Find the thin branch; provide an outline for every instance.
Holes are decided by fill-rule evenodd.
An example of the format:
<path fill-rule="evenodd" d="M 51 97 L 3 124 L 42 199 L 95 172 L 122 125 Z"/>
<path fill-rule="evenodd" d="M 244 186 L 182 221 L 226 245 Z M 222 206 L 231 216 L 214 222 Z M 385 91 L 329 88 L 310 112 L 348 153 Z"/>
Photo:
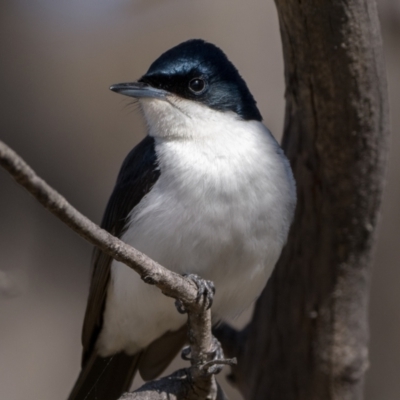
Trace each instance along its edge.
<path fill-rule="evenodd" d="M 22 186 L 31 194 L 47 209 L 82 237 L 115 259 L 125 264 L 137 272 L 146 283 L 155 285 L 167 296 L 180 299 L 185 306 L 190 307 L 197 297 L 197 287 L 192 281 L 165 268 L 144 254 L 123 242 L 95 224 L 68 203 L 66 199 L 39 177 L 25 161 L 3 142 L 0 140 L 0 165 L 6 169 L 18 183 Z"/>
<path fill-rule="evenodd" d="M 133 394 L 128 394 L 123 398 L 146 399 L 201 399 L 223 399 L 221 390 L 217 386 L 213 373 L 203 366 L 209 361 L 213 343 L 211 331 L 211 310 L 207 308 L 207 301 L 198 301 L 198 289 L 193 281 L 169 270 L 159 264 L 144 254 L 111 235 L 84 216 L 67 202 L 65 198 L 52 188 L 32 170 L 26 162 L 4 143 L 0 141 L 0 165 L 6 169 L 16 181 L 32 194 L 41 204 L 82 237 L 115 259 L 125 264 L 138 273 L 146 284 L 155 285 L 166 295 L 180 300 L 188 314 L 189 335 L 192 357 L 191 362 L 193 367 L 181 370 L 171 376 L 145 385 Z"/>

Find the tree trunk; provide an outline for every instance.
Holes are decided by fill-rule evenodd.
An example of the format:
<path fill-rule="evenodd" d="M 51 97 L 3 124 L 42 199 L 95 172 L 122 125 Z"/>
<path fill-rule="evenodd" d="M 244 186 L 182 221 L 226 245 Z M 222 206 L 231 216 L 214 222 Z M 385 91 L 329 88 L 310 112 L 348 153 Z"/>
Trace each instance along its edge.
<path fill-rule="evenodd" d="M 233 374 L 237 384 L 246 399 L 291 400 L 362 399 L 363 378 L 368 365 L 368 335 L 367 312 L 371 255 L 383 185 L 389 127 L 386 82 L 379 25 L 375 3 L 370 0 L 276 0 L 282 36 L 286 84 L 286 114 L 283 147 L 290 160 L 298 186 L 298 206 L 288 243 L 265 291 L 257 303 L 253 320 L 240 337 L 244 338 L 239 355 L 239 365 Z"/>

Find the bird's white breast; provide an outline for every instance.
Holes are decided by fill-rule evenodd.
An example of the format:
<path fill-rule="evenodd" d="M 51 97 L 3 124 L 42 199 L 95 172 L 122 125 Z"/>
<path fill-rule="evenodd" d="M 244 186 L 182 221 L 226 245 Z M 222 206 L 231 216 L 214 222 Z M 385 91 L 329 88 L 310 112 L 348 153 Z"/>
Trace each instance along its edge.
<path fill-rule="evenodd" d="M 156 138 L 156 148 L 161 174 L 155 185 L 134 210 L 131 216 L 131 224 L 122 239 L 171 270 L 181 273 L 193 273 L 214 281 L 216 288 L 213 310 L 214 316 L 223 318 L 236 315 L 249 306 L 261 292 L 279 256 L 287 237 L 295 203 L 295 190 L 290 168 L 279 147 L 267 129 L 260 122 L 239 120 L 234 114 L 204 109 L 201 117 L 185 121 L 180 125 L 173 121 L 169 132 L 157 117 L 157 124 L 151 124 L 151 111 L 144 109 L 150 132 Z M 172 300 L 162 295 L 159 290 L 142 282 L 137 274 L 124 265 L 114 261 L 112 265 L 112 275 L 108 294 L 103 327 L 98 343 L 99 353 L 106 355 L 122 350 L 132 353 L 146 346 L 168 330 L 178 329 L 185 321 L 185 317 L 177 313 Z"/>

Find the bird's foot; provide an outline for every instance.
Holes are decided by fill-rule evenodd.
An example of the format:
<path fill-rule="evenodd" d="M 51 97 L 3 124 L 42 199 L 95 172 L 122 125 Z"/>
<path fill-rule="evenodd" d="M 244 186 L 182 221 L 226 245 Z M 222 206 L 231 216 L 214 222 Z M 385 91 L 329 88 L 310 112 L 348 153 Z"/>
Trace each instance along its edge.
<path fill-rule="evenodd" d="M 223 350 L 219 341 L 213 336 L 210 352 L 208 353 L 208 357 L 209 361 L 206 362 L 200 367 L 203 372 L 208 375 L 214 375 L 220 373 L 225 365 L 235 365 L 237 362 L 236 358 L 230 359 L 225 359 L 224 356 Z M 191 356 L 191 349 L 189 345 L 183 348 L 181 354 L 181 358 L 186 361 L 192 361 Z"/>
<path fill-rule="evenodd" d="M 212 335 L 212 343 L 210 351 L 208 357 L 210 361 L 206 362 L 202 367 L 203 371 L 210 375 L 213 374 L 218 374 L 223 368 L 227 360 L 224 359 L 224 355 L 222 347 L 219 341 Z"/>
<path fill-rule="evenodd" d="M 191 280 L 197 285 L 198 291 L 196 301 L 199 302 L 203 298 L 205 302 L 206 310 L 208 310 L 212 306 L 215 293 L 215 287 L 213 282 L 208 280 L 203 279 L 199 276 L 194 274 L 185 274 L 183 276 Z M 181 301 L 179 299 L 174 302 L 178 312 L 182 314 L 187 313 Z"/>
<path fill-rule="evenodd" d="M 189 279 L 193 281 L 196 285 L 198 290 L 196 301 L 199 302 L 203 296 L 206 303 L 206 308 L 207 310 L 211 308 L 216 290 L 213 282 L 208 280 L 203 279 L 199 276 L 194 274 L 185 274 L 184 276 Z"/>

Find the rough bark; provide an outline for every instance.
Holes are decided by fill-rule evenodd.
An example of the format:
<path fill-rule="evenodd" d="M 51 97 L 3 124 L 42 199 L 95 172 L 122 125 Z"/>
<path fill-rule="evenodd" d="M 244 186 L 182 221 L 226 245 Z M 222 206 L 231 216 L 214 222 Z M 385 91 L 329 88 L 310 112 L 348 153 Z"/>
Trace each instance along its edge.
<path fill-rule="evenodd" d="M 252 322 L 241 335 L 231 333 L 224 337 L 227 353 L 238 352 L 238 365 L 234 372 L 234 379 L 246 399 L 291 400 L 334 399 L 346 400 L 362 398 L 364 374 L 368 366 L 368 331 L 367 314 L 370 262 L 383 186 L 389 126 L 386 82 L 378 18 L 373 0 L 276 0 L 282 36 L 286 84 L 286 113 L 283 147 L 290 160 L 298 186 L 298 203 L 295 219 L 287 245 L 265 291 L 258 301 Z M 243 342 L 235 341 L 238 336 Z"/>

